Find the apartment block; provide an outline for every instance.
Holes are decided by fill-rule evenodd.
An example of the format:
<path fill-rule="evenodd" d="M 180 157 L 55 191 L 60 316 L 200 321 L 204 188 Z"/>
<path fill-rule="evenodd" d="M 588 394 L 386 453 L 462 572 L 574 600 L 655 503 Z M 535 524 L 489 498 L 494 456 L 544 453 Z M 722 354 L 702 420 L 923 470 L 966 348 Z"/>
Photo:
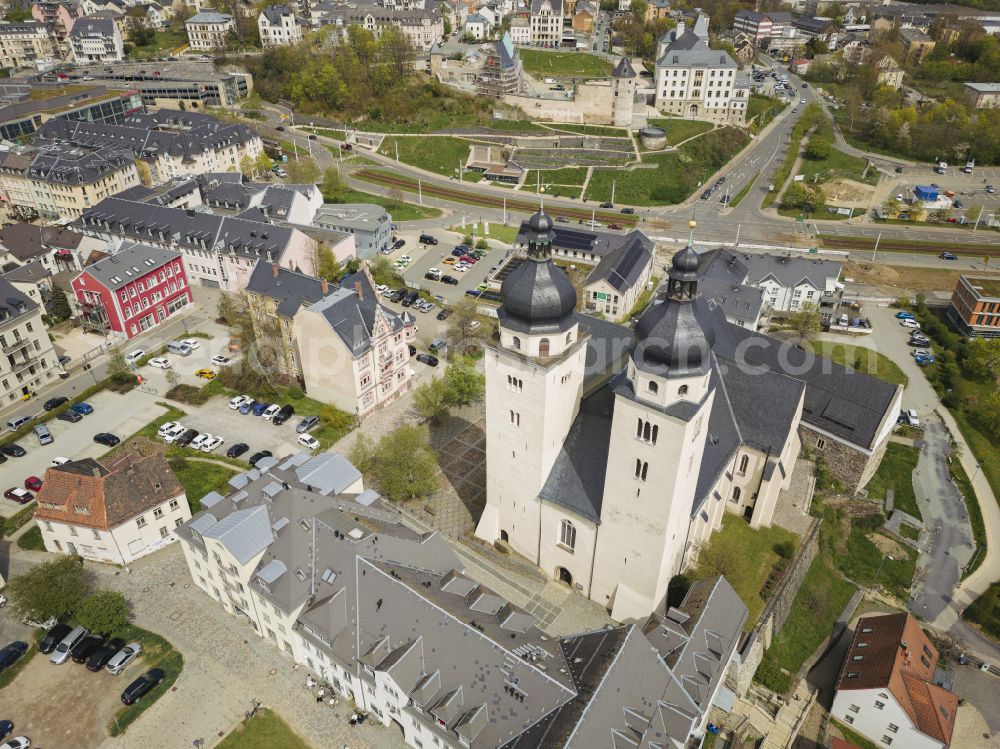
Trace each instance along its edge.
<path fill-rule="evenodd" d="M 947 313 L 950 321 L 959 332 L 966 336 L 973 337 L 995 338 L 1000 337 L 1000 280 L 993 277 L 983 277 L 960 275 L 951 299 Z"/>
<path fill-rule="evenodd" d="M 51 382 L 61 369 L 42 320 L 43 308 L 5 279 L 0 276 L 0 406 L 9 405 L 31 395 Z"/>
<path fill-rule="evenodd" d="M 44 25 L 36 21 L 26 21 L 17 23 L 0 23 L 0 68 L 12 69 L 33 68 L 43 61 L 53 62 L 59 57 L 53 33 Z"/>

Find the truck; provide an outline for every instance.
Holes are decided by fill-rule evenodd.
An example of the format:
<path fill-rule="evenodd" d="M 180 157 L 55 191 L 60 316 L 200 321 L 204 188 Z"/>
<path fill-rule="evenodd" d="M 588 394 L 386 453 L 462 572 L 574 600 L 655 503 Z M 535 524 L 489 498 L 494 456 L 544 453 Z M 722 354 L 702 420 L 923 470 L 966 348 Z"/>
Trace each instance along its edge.
<path fill-rule="evenodd" d="M 937 174 L 945 174 L 948 167 L 947 162 L 940 161 L 935 169 Z"/>

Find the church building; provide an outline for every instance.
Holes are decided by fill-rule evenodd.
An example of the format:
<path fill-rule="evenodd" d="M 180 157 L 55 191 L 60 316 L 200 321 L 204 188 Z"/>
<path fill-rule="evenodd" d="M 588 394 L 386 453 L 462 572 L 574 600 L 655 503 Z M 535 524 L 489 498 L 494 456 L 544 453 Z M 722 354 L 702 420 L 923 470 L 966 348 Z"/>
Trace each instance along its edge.
<path fill-rule="evenodd" d="M 878 464 L 900 409 L 901 388 L 726 321 L 725 311 L 699 292 L 699 257 L 690 243 L 673 257 L 666 285 L 632 330 L 578 313 L 575 287 L 551 256 L 553 220 L 541 210 L 528 221 L 527 259 L 502 282 L 498 340 L 486 351 L 487 503 L 475 533 L 490 543 L 501 539 L 552 576 L 607 607 L 617 621 L 647 616 L 664 597 L 669 580 L 695 558 L 699 546 L 719 528 L 725 511 L 739 514 L 753 527 L 770 526 L 780 491 L 787 487 L 805 439 L 835 442 L 856 454 L 854 482 L 866 482 Z"/>

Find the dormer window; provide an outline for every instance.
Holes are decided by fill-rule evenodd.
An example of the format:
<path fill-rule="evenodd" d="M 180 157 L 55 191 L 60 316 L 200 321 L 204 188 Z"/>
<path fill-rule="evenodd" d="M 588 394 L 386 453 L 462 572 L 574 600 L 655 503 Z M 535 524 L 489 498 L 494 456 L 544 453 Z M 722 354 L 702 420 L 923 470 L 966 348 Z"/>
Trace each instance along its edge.
<path fill-rule="evenodd" d="M 658 383 L 652 380 L 647 382 L 647 391 L 652 394 L 658 394 Z"/>

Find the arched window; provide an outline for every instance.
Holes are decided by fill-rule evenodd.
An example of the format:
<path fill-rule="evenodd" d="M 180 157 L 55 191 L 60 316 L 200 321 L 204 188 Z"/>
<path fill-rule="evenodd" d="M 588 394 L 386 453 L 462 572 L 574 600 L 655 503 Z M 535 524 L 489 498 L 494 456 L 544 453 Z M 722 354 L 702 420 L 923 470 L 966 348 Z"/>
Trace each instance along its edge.
<path fill-rule="evenodd" d="M 542 338 L 539 342 L 539 356 L 545 357 L 549 355 L 550 347 L 550 342 L 548 338 Z"/>
<path fill-rule="evenodd" d="M 646 422 L 644 426 L 643 433 L 643 439 L 647 441 L 651 440 L 651 426 L 649 422 Z"/>
<path fill-rule="evenodd" d="M 650 393 L 654 394 L 658 393 L 658 384 L 654 381 L 651 380 L 647 382 L 647 389 Z"/>
<path fill-rule="evenodd" d="M 658 433 L 658 425 L 653 425 L 652 429 L 651 442 L 654 446 L 656 444 Z"/>
<path fill-rule="evenodd" d="M 741 495 L 741 491 L 740 487 L 733 487 L 732 496 L 732 500 L 735 502 L 740 500 Z"/>
<path fill-rule="evenodd" d="M 519 337 L 514 336 L 512 340 L 512 347 L 516 350 L 520 350 L 521 346 L 521 342 Z"/>
<path fill-rule="evenodd" d="M 679 396 L 683 396 L 687 395 L 688 391 L 688 386 L 686 385 L 681 385 L 678 390 L 678 394 Z"/>
<path fill-rule="evenodd" d="M 635 478 L 644 481 L 646 480 L 648 468 L 648 463 L 637 459 L 636 461 L 635 474 Z"/>
<path fill-rule="evenodd" d="M 561 521 L 560 534 L 560 544 L 569 549 L 575 549 L 576 537 L 576 531 L 575 527 L 571 521 L 565 519 Z"/>
<path fill-rule="evenodd" d="M 642 437 L 644 421 L 640 417 L 637 421 L 637 430 L 636 437 L 641 439 Z"/>
<path fill-rule="evenodd" d="M 740 460 L 739 469 L 739 473 L 746 473 L 748 466 L 749 456 L 743 455 Z"/>

